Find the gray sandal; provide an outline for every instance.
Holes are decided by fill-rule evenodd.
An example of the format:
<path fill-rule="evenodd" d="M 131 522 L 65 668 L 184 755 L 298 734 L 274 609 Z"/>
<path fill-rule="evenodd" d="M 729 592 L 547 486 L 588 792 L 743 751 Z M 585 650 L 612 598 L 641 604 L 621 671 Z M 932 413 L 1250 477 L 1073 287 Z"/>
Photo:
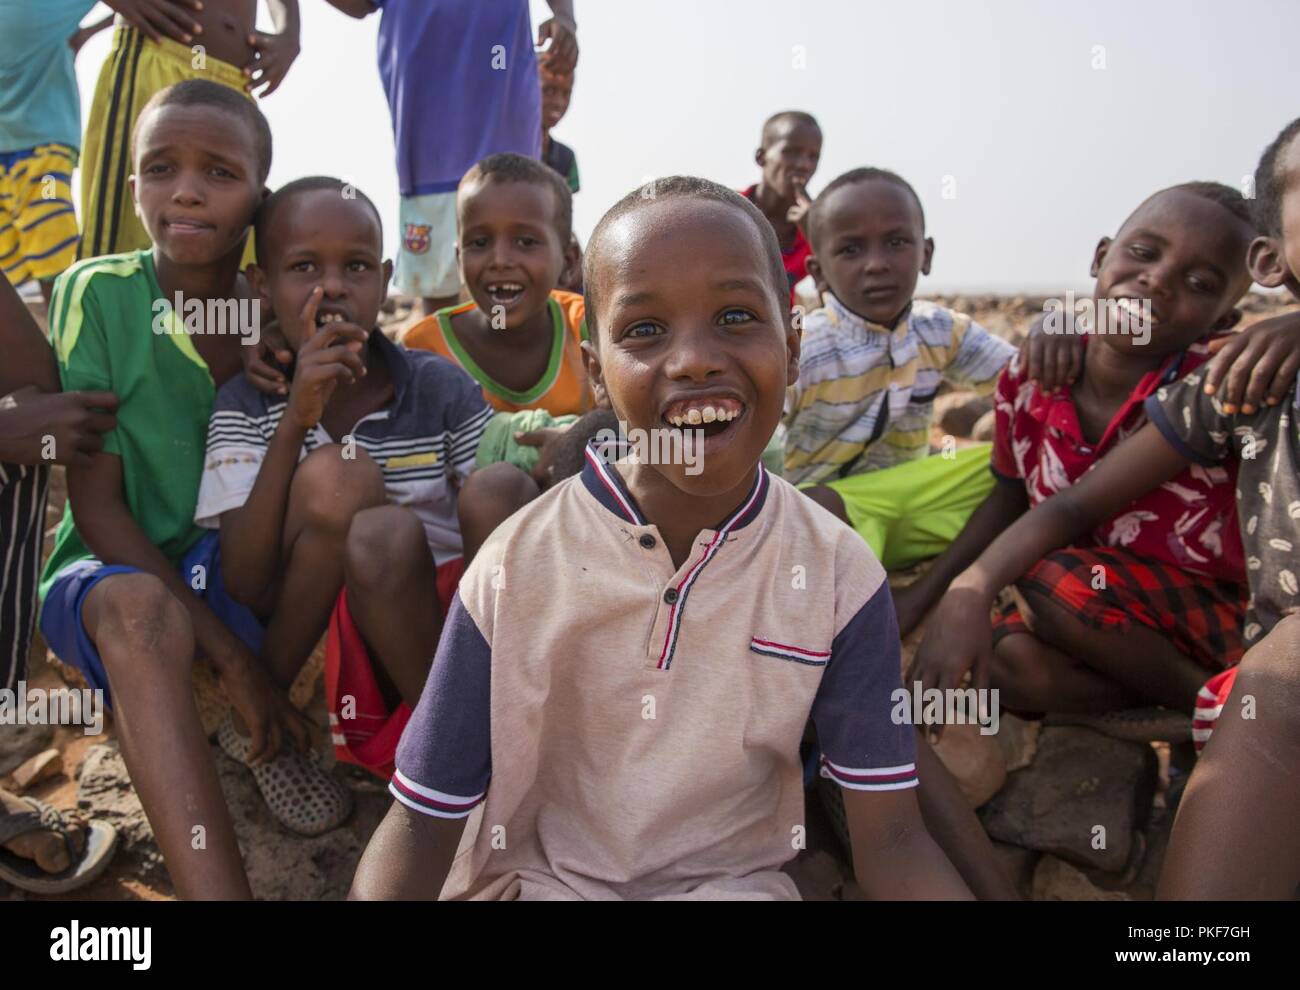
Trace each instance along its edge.
<path fill-rule="evenodd" d="M 351 794 L 319 766 L 309 754 L 300 753 L 288 745 L 283 746 L 275 759 L 252 767 L 247 762 L 252 741 L 239 735 L 234 727 L 232 717 L 228 715 L 218 731 L 218 740 L 224 752 L 250 770 L 267 805 L 275 819 L 287 829 L 304 836 L 317 836 L 341 825 L 349 816 L 352 806 Z"/>
<path fill-rule="evenodd" d="M 65 815 L 46 803 L 30 797 L 22 797 L 30 811 L 5 814 L 0 811 L 0 847 L 20 836 L 32 832 L 48 831 L 60 835 L 77 862 L 60 873 L 47 873 L 34 861 L 0 848 L 0 879 L 21 890 L 39 894 L 62 894 L 84 887 L 97 878 L 109 865 L 117 846 L 118 833 L 112 825 L 98 821 L 89 822 L 85 831 L 76 840 Z"/>

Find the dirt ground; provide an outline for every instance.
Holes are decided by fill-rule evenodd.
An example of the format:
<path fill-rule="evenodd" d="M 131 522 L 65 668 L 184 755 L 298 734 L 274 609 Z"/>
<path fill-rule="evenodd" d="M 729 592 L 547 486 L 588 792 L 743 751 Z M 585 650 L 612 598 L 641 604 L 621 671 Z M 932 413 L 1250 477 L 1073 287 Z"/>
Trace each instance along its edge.
<path fill-rule="evenodd" d="M 63 771 L 27 792 L 64 810 L 81 806 L 116 822 L 127 838 L 109 870 L 91 886 L 63 899 L 114 900 L 170 900 L 175 895 L 116 753 L 110 715 L 103 736 L 85 736 L 79 727 L 56 727 L 48 737 L 17 740 L 9 727 L 0 728 L 0 776 L 30 753 L 53 747 L 61 752 Z M 249 775 L 224 758 L 214 746 L 230 798 L 251 876 L 262 863 L 265 882 L 255 882 L 255 894 L 274 899 L 342 897 L 364 843 L 388 804 L 382 784 L 351 768 L 334 769 L 352 788 L 358 806 L 351 822 L 329 841 L 299 839 L 278 828 L 260 806 Z M 1173 814 L 1164 797 L 1169 782 L 1167 749 L 1156 744 L 1152 752 L 1119 754 L 1117 766 L 1131 766 L 1153 789 L 1140 800 L 1133 824 L 1134 844 L 1120 869 L 1100 869 L 1043 840 L 1034 849 L 999 840 L 999 853 L 1025 895 L 1043 899 L 1150 898 Z M 820 800 L 810 790 L 807 817 L 807 847 L 788 868 L 806 899 L 856 899 L 861 896 Z M 1009 339 L 1015 339 L 1044 310 L 1041 298 L 962 295 L 939 300 Z M 57 688 L 77 676 L 47 661 L 45 645 L 38 634 L 32 652 L 28 688 Z M 1006 756 L 995 769 L 994 793 L 1013 790 L 1005 782 L 1032 771 L 1033 752 L 1025 756 Z M 319 724 L 325 724 L 320 679 L 309 676 L 301 680 L 295 695 Z M 1249 323 L 1281 310 L 1281 299 L 1253 294 L 1243 305 Z M 60 470 L 56 472 L 47 522 L 47 553 L 65 501 Z M 391 331 L 409 320 L 409 301 L 392 299 L 383 323 Z M 1099 770 L 1076 790 L 1105 793 L 1120 770 Z M 1000 795 L 981 811 L 991 832 L 1016 816 L 1013 810 L 995 808 Z M 223 702 L 210 676 L 200 678 L 198 693 L 209 714 Z M 1045 749 L 1050 740 L 1067 741 L 1063 733 L 1087 731 L 1048 727 L 1036 745 Z M 0 883 L 0 897 L 29 897 Z M 908 639 L 909 654 L 921 637 L 919 632 Z"/>

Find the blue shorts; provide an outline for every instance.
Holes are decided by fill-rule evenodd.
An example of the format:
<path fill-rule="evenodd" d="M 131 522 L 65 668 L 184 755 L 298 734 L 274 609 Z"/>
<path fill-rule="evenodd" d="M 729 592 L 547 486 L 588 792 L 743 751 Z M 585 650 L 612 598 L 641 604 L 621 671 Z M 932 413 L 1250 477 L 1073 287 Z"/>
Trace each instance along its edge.
<path fill-rule="evenodd" d="M 107 565 L 95 559 L 87 559 L 70 565 L 59 572 L 45 599 L 39 622 L 41 633 L 49 647 L 61 661 L 79 669 L 92 689 L 102 690 L 105 704 L 111 708 L 111 697 L 107 675 L 97 648 L 86 632 L 81 615 L 82 606 L 87 594 L 100 581 L 115 574 L 142 573 L 139 568 L 126 565 Z M 253 612 L 230 597 L 225 590 L 220 564 L 218 531 L 206 532 L 183 557 L 178 569 L 193 588 L 198 577 L 203 577 L 195 592 L 224 624 L 255 654 L 259 652 L 264 638 L 264 628 Z"/>

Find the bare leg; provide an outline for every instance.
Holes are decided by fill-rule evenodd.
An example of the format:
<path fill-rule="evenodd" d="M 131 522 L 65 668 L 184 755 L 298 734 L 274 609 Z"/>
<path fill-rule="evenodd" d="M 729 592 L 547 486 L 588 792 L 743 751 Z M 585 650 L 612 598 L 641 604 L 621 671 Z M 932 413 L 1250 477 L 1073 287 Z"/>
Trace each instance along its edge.
<path fill-rule="evenodd" d="M 1027 633 L 1014 633 L 1001 639 L 994 649 L 990 685 L 999 690 L 999 703 L 1012 710 L 1022 712 L 1098 713 L 1131 707 L 1141 702 L 1137 694 L 1092 670 L 1084 664 Z"/>
<path fill-rule="evenodd" d="M 360 511 L 352 523 L 346 542 L 345 579 L 348 607 L 378 668 L 376 674 L 386 675 L 396 693 L 413 709 L 419 701 L 442 627 L 437 598 L 434 561 L 429 550 L 422 524 L 410 510 L 392 504 Z"/>
<path fill-rule="evenodd" d="M 1195 706 L 1196 694 L 1209 675 L 1203 668 L 1179 650 L 1163 635 L 1136 621 L 1123 630 L 1114 632 L 1100 631 L 1084 623 L 1055 601 L 1031 591 L 1022 595 L 1029 608 L 1024 618 L 1037 638 L 1081 662 L 1098 675 L 1133 692 L 1140 703 L 1157 704 L 1190 714 Z"/>
<path fill-rule="evenodd" d="M 953 778 L 926 740 L 923 732 L 916 730 L 918 785 L 918 801 L 927 831 L 944 852 L 979 900 L 1020 900 L 1016 887 L 1004 873 L 990 840 Z"/>
<path fill-rule="evenodd" d="M 434 315 L 437 311 L 447 307 L 456 305 L 460 298 L 458 293 L 454 295 L 439 297 L 423 297 L 421 303 L 423 314 L 426 317 Z"/>
<path fill-rule="evenodd" d="M 1300 815 L 1300 789 L 1294 769 L 1300 764 L 1300 617 L 1285 618 L 1243 660 L 1231 694 L 1192 775 L 1178 812 L 1157 893 L 1160 899 L 1220 900 L 1253 899 L 1293 900 L 1300 882 L 1300 843 L 1294 826 Z M 1243 699 L 1255 698 L 1254 719 L 1243 718 Z"/>
<path fill-rule="evenodd" d="M 540 491 L 536 483 L 526 473 L 510 464 L 497 463 L 476 471 L 466 481 L 459 495 L 458 510 L 466 564 L 470 562 L 495 528 L 516 511 L 537 497 Z"/>
<path fill-rule="evenodd" d="M 284 527 L 283 567 L 276 607 L 270 617 L 262 654 L 276 683 L 287 689 L 319 641 L 343 582 L 345 542 L 354 516 L 363 509 L 384 504 L 385 497 L 381 470 L 365 452 L 357 449 L 353 458 L 342 457 L 343 447 L 334 444 L 314 450 L 297 468 L 291 486 Z"/>
<path fill-rule="evenodd" d="M 188 613 L 155 576 L 139 573 L 113 575 L 99 582 L 87 595 L 81 612 L 85 629 L 97 648 L 108 674 L 114 701 L 115 723 L 123 757 L 180 897 L 187 899 L 250 899 L 251 894 L 210 749 L 194 703 L 191 668 L 194 654 L 194 636 Z"/>

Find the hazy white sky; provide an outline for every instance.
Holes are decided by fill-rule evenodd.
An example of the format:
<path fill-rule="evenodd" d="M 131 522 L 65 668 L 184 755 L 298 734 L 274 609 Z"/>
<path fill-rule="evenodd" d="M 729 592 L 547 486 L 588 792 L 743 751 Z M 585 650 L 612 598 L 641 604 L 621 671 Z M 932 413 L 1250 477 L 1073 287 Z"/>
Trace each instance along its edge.
<path fill-rule="evenodd" d="M 576 0 L 581 55 L 571 111 L 554 133 L 577 152 L 584 188 L 575 201 L 575 224 L 584 241 L 602 212 L 621 195 L 650 176 L 694 172 L 740 188 L 757 179 L 753 156 L 763 118 L 779 109 L 806 109 L 820 118 L 827 140 L 813 192 L 844 170 L 867 164 L 895 169 L 914 184 L 923 200 L 936 248 L 934 270 L 920 289 L 1061 290 L 1089 285 L 1087 269 L 1094 244 L 1154 189 L 1182 181 L 1210 178 L 1240 187 L 1267 143 L 1300 110 L 1295 70 L 1300 6 L 1295 0 L 1085 0 Z M 384 215 L 389 252 L 395 247 L 397 192 L 390 121 L 376 67 L 375 42 L 379 14 L 357 23 L 317 0 L 303 0 L 302 53 L 280 90 L 263 103 L 277 142 L 270 185 L 317 172 L 345 177 L 374 198 Z M 109 44 L 107 31 L 85 48 L 77 61 L 85 110 Z M 424 66 L 429 86 L 441 85 L 436 49 Z M 548 14 L 544 0 L 531 0 L 536 25 Z"/>

